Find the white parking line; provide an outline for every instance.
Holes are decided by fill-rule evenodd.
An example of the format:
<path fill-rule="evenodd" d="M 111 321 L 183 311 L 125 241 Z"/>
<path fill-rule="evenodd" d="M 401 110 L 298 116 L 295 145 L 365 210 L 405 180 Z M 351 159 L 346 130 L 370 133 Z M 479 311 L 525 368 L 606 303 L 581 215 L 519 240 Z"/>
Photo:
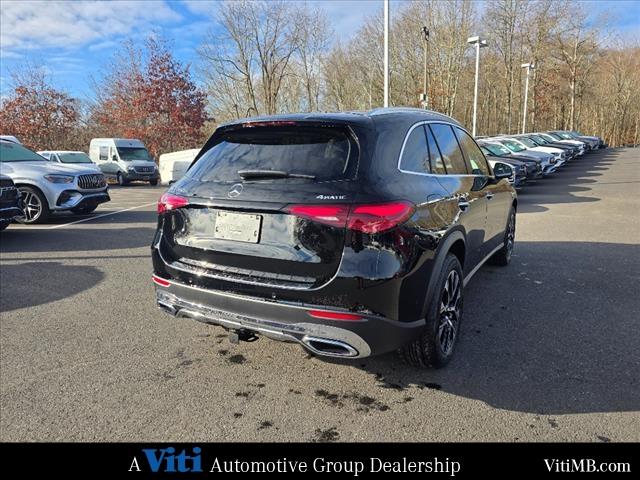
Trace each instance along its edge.
<path fill-rule="evenodd" d="M 21 227 L 11 226 L 10 229 L 13 230 L 45 230 L 56 229 L 76 224 L 85 222 L 112 215 L 138 209 L 157 204 L 157 202 L 153 202 L 145 204 L 116 211 L 102 214 L 89 217 L 66 223 L 50 226 L 45 227 L 35 226 L 19 226 Z"/>

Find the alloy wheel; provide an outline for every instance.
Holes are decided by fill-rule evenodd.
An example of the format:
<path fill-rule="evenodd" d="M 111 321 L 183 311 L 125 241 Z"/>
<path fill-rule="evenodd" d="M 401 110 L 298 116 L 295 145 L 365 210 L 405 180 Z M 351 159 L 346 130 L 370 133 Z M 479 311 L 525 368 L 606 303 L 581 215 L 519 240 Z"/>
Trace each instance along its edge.
<path fill-rule="evenodd" d="M 19 218 L 26 223 L 30 223 L 34 221 L 41 215 L 42 211 L 42 204 L 39 197 L 33 192 L 25 190 L 21 190 L 23 205 L 23 216 Z"/>
<path fill-rule="evenodd" d="M 506 251 L 508 258 L 510 258 L 514 247 L 515 239 L 515 215 L 513 212 L 510 217 L 506 233 Z"/>
<path fill-rule="evenodd" d="M 441 297 L 440 316 L 437 334 L 437 340 L 443 353 L 448 356 L 453 349 L 457 335 L 458 328 L 461 314 L 462 284 L 458 271 L 452 270 L 448 275 L 443 288 Z"/>

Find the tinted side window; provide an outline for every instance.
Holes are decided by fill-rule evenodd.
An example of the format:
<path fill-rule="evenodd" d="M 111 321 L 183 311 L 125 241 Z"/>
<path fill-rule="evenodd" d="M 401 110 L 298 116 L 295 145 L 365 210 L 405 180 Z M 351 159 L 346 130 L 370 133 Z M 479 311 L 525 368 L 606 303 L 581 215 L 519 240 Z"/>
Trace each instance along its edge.
<path fill-rule="evenodd" d="M 468 167 L 472 174 L 490 176 L 490 170 L 486 162 L 486 160 L 479 148 L 470 136 L 466 132 L 461 129 L 456 127 L 455 129 L 456 135 L 465 157 L 468 163 Z"/>
<path fill-rule="evenodd" d="M 446 174 L 446 171 L 443 160 L 433 134 L 429 126 L 426 127 L 427 138 L 427 142 L 429 150 L 431 163 L 432 171 L 437 174 Z"/>
<path fill-rule="evenodd" d="M 442 124 L 430 124 L 431 128 L 434 134 L 448 174 L 468 174 L 463 155 L 460 149 L 452 128 L 448 125 Z"/>
<path fill-rule="evenodd" d="M 419 173 L 430 173 L 429 156 L 425 134 L 424 125 L 419 125 L 411 131 L 405 143 L 400 164 L 400 169 L 404 171 Z"/>

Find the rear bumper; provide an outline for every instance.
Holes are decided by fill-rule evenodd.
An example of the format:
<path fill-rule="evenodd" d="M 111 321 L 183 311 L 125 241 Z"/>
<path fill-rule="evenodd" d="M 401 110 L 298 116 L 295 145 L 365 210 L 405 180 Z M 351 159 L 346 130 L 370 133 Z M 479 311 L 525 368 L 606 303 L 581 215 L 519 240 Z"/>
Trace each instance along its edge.
<path fill-rule="evenodd" d="M 324 306 L 272 301 L 220 291 L 209 290 L 186 285 L 175 281 L 162 279 L 167 286 L 156 285 L 156 301 L 162 310 L 178 318 L 188 318 L 234 330 L 247 330 L 280 341 L 297 342 L 315 354 L 334 357 L 362 358 L 395 350 L 415 338 L 422 330 L 425 321 L 407 323 L 394 321 L 381 317 L 357 313 L 361 320 L 328 320 L 315 318 L 309 314 L 310 309 L 341 313 L 354 313 L 343 310 L 329 309 Z"/>

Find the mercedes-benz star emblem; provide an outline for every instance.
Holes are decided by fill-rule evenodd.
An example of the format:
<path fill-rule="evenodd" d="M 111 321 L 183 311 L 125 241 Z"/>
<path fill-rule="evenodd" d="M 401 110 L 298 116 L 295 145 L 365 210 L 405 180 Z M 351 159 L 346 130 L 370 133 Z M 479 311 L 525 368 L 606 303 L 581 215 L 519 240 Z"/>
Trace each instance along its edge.
<path fill-rule="evenodd" d="M 234 198 L 238 196 L 242 193 L 243 189 L 243 185 L 241 184 L 235 184 L 228 193 L 229 198 Z"/>

